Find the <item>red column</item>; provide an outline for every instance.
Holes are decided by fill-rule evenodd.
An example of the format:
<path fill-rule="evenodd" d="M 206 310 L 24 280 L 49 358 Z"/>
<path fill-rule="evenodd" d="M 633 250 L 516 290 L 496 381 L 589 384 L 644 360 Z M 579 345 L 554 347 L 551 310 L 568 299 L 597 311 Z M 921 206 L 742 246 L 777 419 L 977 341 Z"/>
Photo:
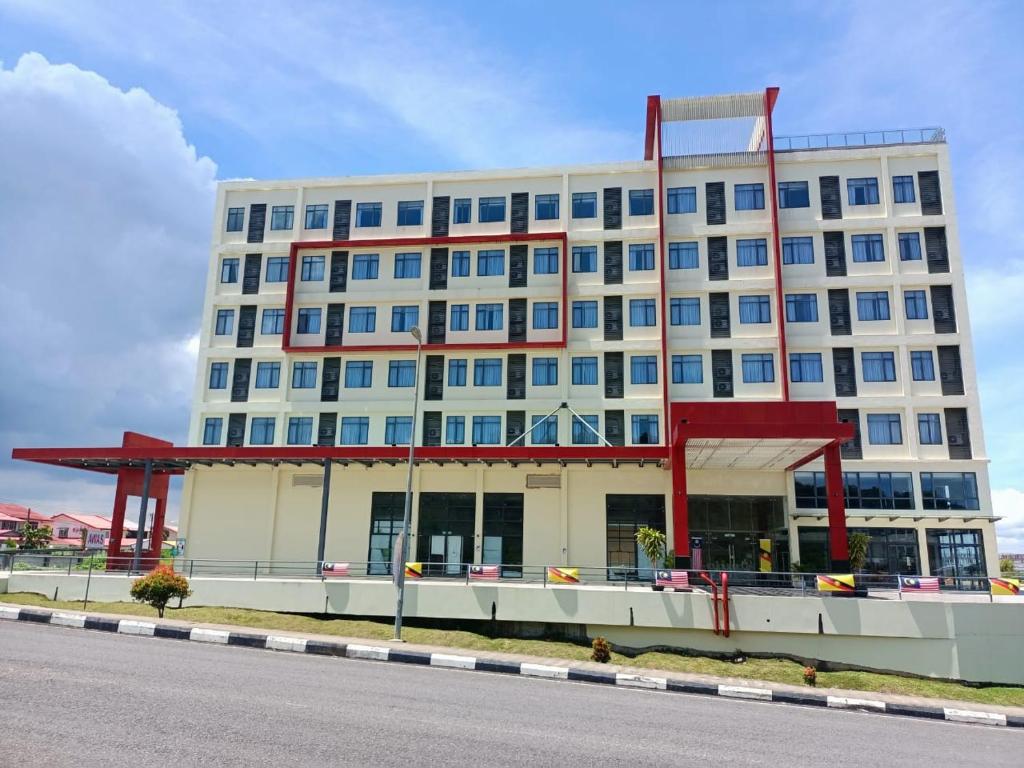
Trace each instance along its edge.
<path fill-rule="evenodd" d="M 833 570 L 844 571 L 849 568 L 849 558 L 844 495 L 844 489 L 839 444 L 831 443 L 825 448 L 824 457 L 829 530 L 829 550 Z"/>
<path fill-rule="evenodd" d="M 672 484 L 673 488 L 672 501 L 673 531 L 673 545 L 676 557 L 675 565 L 679 568 L 690 568 L 690 547 L 685 446 L 685 440 L 673 447 L 671 459 Z"/>
<path fill-rule="evenodd" d="M 121 568 L 121 563 L 117 561 L 121 556 L 120 550 L 124 527 L 124 519 L 128 494 L 127 489 L 127 484 L 119 471 L 112 515 L 112 521 L 107 550 L 106 570 L 117 570 Z"/>

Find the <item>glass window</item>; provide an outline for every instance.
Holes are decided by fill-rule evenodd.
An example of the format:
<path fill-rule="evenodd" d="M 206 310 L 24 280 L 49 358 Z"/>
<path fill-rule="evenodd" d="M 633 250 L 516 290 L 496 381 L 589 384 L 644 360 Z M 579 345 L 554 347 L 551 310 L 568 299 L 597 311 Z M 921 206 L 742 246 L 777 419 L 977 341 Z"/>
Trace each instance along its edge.
<path fill-rule="evenodd" d="M 364 445 L 368 443 L 368 431 L 369 421 L 368 417 L 355 417 L 343 416 L 341 419 L 341 427 L 340 444 L 345 445 Z"/>
<path fill-rule="evenodd" d="M 481 250 L 477 252 L 477 272 L 478 276 L 498 276 L 504 274 L 504 250 Z"/>
<path fill-rule="evenodd" d="M 267 308 L 263 310 L 261 324 L 261 333 L 264 335 L 278 335 L 283 333 L 285 312 L 283 308 Z"/>
<path fill-rule="evenodd" d="M 670 324 L 676 326 L 699 326 L 701 321 L 700 314 L 700 299 L 696 297 L 687 297 L 685 298 L 672 298 L 670 301 Z"/>
<path fill-rule="evenodd" d="M 763 266 L 767 265 L 767 242 L 763 237 L 758 239 L 743 239 L 737 240 L 737 262 L 739 267 L 750 266 Z"/>
<path fill-rule="evenodd" d="M 501 386 L 502 382 L 502 359 L 498 358 L 492 358 L 488 359 L 478 359 L 474 361 L 474 386 Z"/>
<path fill-rule="evenodd" d="M 896 378 L 893 352 L 862 352 L 862 374 L 865 382 L 894 382 Z"/>
<path fill-rule="evenodd" d="M 597 214 L 597 196 L 596 192 L 580 192 L 572 194 L 572 218 L 579 219 L 596 218 Z"/>
<path fill-rule="evenodd" d="M 397 226 L 418 226 L 422 224 L 423 216 L 423 209 L 424 205 L 423 201 L 399 201 L 397 212 Z"/>
<path fill-rule="evenodd" d="M 533 325 L 534 329 L 558 329 L 558 302 L 535 302 L 533 305 Z"/>
<path fill-rule="evenodd" d="M 598 382 L 598 364 L 597 357 L 574 357 L 572 360 L 572 385 L 596 385 Z"/>
<path fill-rule="evenodd" d="M 288 257 L 269 257 L 267 260 L 266 283 L 273 283 L 286 282 L 288 278 Z"/>
<path fill-rule="evenodd" d="M 467 380 L 467 371 L 468 365 L 466 359 L 449 359 L 448 364 L 448 386 L 466 386 Z"/>
<path fill-rule="evenodd" d="M 272 206 L 271 230 L 293 230 L 294 206 Z"/>
<path fill-rule="evenodd" d="M 557 444 L 558 438 L 558 420 L 556 415 L 533 415 L 531 422 L 532 430 L 530 433 L 531 444 L 536 445 L 553 445 Z"/>
<path fill-rule="evenodd" d="M 935 381 L 934 363 L 932 352 L 928 350 L 919 350 L 910 352 L 912 371 L 912 377 L 914 381 Z"/>
<path fill-rule="evenodd" d="M 380 227 L 382 219 L 382 204 L 379 202 L 365 202 L 356 204 L 356 227 Z"/>
<path fill-rule="evenodd" d="M 301 269 L 301 281 L 323 281 L 325 272 L 325 257 L 321 255 L 302 256 Z"/>
<path fill-rule="evenodd" d="M 502 442 L 501 435 L 501 420 L 500 416 L 474 416 L 472 423 L 472 441 L 474 445 L 493 444 L 499 444 Z"/>
<path fill-rule="evenodd" d="M 345 388 L 368 388 L 372 386 L 372 373 L 373 365 L 372 361 L 347 361 L 345 375 Z"/>
<path fill-rule="evenodd" d="M 486 223 L 501 222 L 505 220 L 505 215 L 506 201 L 505 197 L 481 197 L 479 200 L 479 212 L 478 219 L 480 223 Z"/>
<path fill-rule="evenodd" d="M 572 443 L 577 444 L 596 445 L 599 441 L 597 432 L 599 429 L 599 417 L 596 415 L 584 415 L 578 416 L 573 413 L 572 422 Z"/>
<path fill-rule="evenodd" d="M 316 334 L 320 332 L 321 320 L 321 308 L 301 308 L 298 312 L 298 321 L 297 334 Z"/>
<path fill-rule="evenodd" d="M 927 529 L 926 533 L 931 575 L 947 577 L 959 577 L 986 576 L 984 541 L 981 530 L 959 529 Z"/>
<path fill-rule="evenodd" d="M 226 231 L 231 232 L 239 232 L 243 230 L 244 212 L 244 207 L 232 207 L 228 209 L 227 216 Z"/>
<path fill-rule="evenodd" d="M 402 417 L 388 416 L 385 420 L 385 444 L 392 445 L 409 444 L 411 436 L 412 424 L 411 417 L 401 416 Z"/>
<path fill-rule="evenodd" d="M 898 236 L 899 252 L 901 261 L 907 261 L 922 260 L 922 255 L 919 232 L 900 232 Z"/>
<path fill-rule="evenodd" d="M 790 380 L 795 383 L 823 382 L 823 374 L 821 353 L 791 353 L 789 357 L 790 363 Z"/>
<path fill-rule="evenodd" d="M 413 387 L 415 376 L 415 361 L 410 360 L 394 361 L 396 360 L 389 361 L 388 382 L 388 387 Z"/>
<path fill-rule="evenodd" d="M 919 442 L 923 445 L 941 445 L 943 441 L 939 414 L 935 413 L 928 413 L 926 414 L 918 414 L 918 424 Z"/>
<path fill-rule="evenodd" d="M 687 187 L 669 188 L 667 191 L 668 214 L 675 214 L 694 213 L 697 209 L 697 202 L 696 187 Z"/>
<path fill-rule="evenodd" d="M 239 258 L 224 258 L 221 263 L 220 283 L 238 283 L 239 262 Z"/>
<path fill-rule="evenodd" d="M 210 368 L 209 389 L 226 389 L 228 377 L 228 362 L 213 362 Z"/>
<path fill-rule="evenodd" d="M 908 473 L 866 472 L 843 472 L 845 506 L 849 509 L 914 509 L 912 474 Z M 827 498 L 824 471 L 812 472 L 794 472 L 796 503 L 797 508 L 827 508 Z"/>
<path fill-rule="evenodd" d="M 250 445 L 272 445 L 274 441 L 275 422 L 275 418 L 271 417 L 253 417 L 251 422 L 250 441 Z"/>
<path fill-rule="evenodd" d="M 630 359 L 630 382 L 635 385 L 650 384 L 656 384 L 658 381 L 657 364 L 657 357 L 653 355 L 633 355 Z"/>
<path fill-rule="evenodd" d="M 328 211 L 328 204 L 313 204 L 311 205 L 306 205 L 305 212 L 305 229 L 309 230 L 322 229 L 327 229 Z"/>
<path fill-rule="evenodd" d="M 782 246 L 783 264 L 814 264 L 814 258 L 813 237 L 802 236 L 804 237 L 786 237 L 782 238 Z"/>
<path fill-rule="evenodd" d="M 741 354 L 742 368 L 742 379 L 744 383 L 769 383 L 774 382 L 774 371 L 773 354 L 769 353 Z"/>
<path fill-rule="evenodd" d="M 876 291 L 872 292 L 856 292 L 858 321 L 877 321 L 890 319 L 888 292 L 884 291 Z"/>
<path fill-rule="evenodd" d="M 657 444 L 659 441 L 659 424 L 657 415 L 634 415 L 631 417 L 632 425 L 632 444 Z"/>
<path fill-rule="evenodd" d="M 392 313 L 391 332 L 408 332 L 414 327 L 418 325 L 418 318 L 419 306 L 396 306 L 392 308 Z"/>
<path fill-rule="evenodd" d="M 469 328 L 469 304 L 453 304 L 451 307 L 450 331 L 467 331 Z"/>
<path fill-rule="evenodd" d="M 695 269 L 699 267 L 698 242 L 674 242 L 669 244 L 669 269 Z"/>
<path fill-rule="evenodd" d="M 572 250 L 573 262 L 573 272 L 578 273 L 597 272 L 597 250 L 596 246 L 574 246 Z"/>
<path fill-rule="evenodd" d="M 853 258 L 853 262 L 880 262 L 884 261 L 884 250 L 882 234 L 862 234 L 852 236 Z"/>
<path fill-rule="evenodd" d="M 851 178 L 847 180 L 849 205 L 871 205 L 879 203 L 879 194 L 877 177 L 866 177 L 864 178 Z"/>
<path fill-rule="evenodd" d="M 921 478 L 923 506 L 925 510 L 980 510 L 976 476 L 974 472 L 927 473 L 922 471 Z"/>
<path fill-rule="evenodd" d="M 672 379 L 673 383 L 691 384 L 703 384 L 702 355 L 672 355 Z"/>
<path fill-rule="evenodd" d="M 740 296 L 738 300 L 740 324 L 748 324 L 771 323 L 770 300 L 768 296 Z"/>
<path fill-rule="evenodd" d="M 397 253 L 395 257 L 394 275 L 395 279 L 418 278 L 421 276 L 421 253 Z"/>
<path fill-rule="evenodd" d="M 868 434 L 868 442 L 873 445 L 897 445 L 902 444 L 902 438 L 901 423 L 899 414 L 867 414 Z"/>
<path fill-rule="evenodd" d="M 654 199 L 653 189 L 643 189 L 639 190 L 629 190 L 629 216 L 639 216 L 652 215 L 654 211 L 653 199 Z"/>
<path fill-rule="evenodd" d="M 304 361 L 293 363 L 292 387 L 296 389 L 310 389 L 315 388 L 316 384 L 317 368 L 317 363 L 310 361 Z"/>
<path fill-rule="evenodd" d="M 501 330 L 503 327 L 503 305 L 498 303 L 476 304 L 476 311 L 475 330 Z"/>
<path fill-rule="evenodd" d="M 234 310 L 228 309 L 221 309 L 216 312 L 215 335 L 219 336 L 224 335 L 232 335 L 233 327 Z"/>
<path fill-rule="evenodd" d="M 793 208 L 804 208 L 810 206 L 808 185 L 807 181 L 778 182 L 779 207 L 782 209 Z"/>
<path fill-rule="evenodd" d="M 465 443 L 465 416 L 448 416 L 446 419 L 446 444 L 453 444 L 460 445 Z"/>
<path fill-rule="evenodd" d="M 376 307 L 353 307 L 350 311 L 350 322 L 349 333 L 371 333 L 375 332 L 375 321 Z"/>
<path fill-rule="evenodd" d="M 596 300 L 588 300 L 584 301 L 574 301 L 572 305 L 572 324 L 574 328 L 596 328 L 598 312 Z"/>
<path fill-rule="evenodd" d="M 558 257 L 558 249 L 554 247 L 547 247 L 543 248 L 534 248 L 533 270 L 534 274 L 556 274 L 559 272 Z"/>
<path fill-rule="evenodd" d="M 654 269 L 654 244 L 629 244 L 629 269 L 632 271 L 648 271 Z"/>
<path fill-rule="evenodd" d="M 470 276 L 470 251 L 453 251 L 451 256 L 452 260 L 452 277 L 466 277 Z"/>
<path fill-rule="evenodd" d="M 550 386 L 557 385 L 558 381 L 558 359 L 554 357 L 546 357 L 542 358 L 538 357 L 533 359 L 532 381 L 533 386 Z"/>
<path fill-rule="evenodd" d="M 288 422 L 287 443 L 290 445 L 312 445 L 312 433 L 313 421 L 312 417 L 290 417 Z"/>
<path fill-rule="evenodd" d="M 926 295 L 924 290 L 905 290 L 904 295 L 906 316 L 908 320 L 913 319 L 917 319 L 924 320 L 928 319 L 928 311 Z"/>
<path fill-rule="evenodd" d="M 762 183 L 753 183 L 749 184 L 735 184 L 735 210 L 747 210 L 764 209 L 764 188 Z"/>
<path fill-rule="evenodd" d="M 911 203 L 915 202 L 915 191 L 913 177 L 908 175 L 893 176 L 894 203 Z"/>
<path fill-rule="evenodd" d="M 223 422 L 222 418 L 218 417 L 209 417 L 205 419 L 203 438 L 203 445 L 219 445 L 221 442 L 221 438 Z"/>
<path fill-rule="evenodd" d="M 272 362 L 262 361 L 257 363 L 257 367 L 255 388 L 260 389 L 275 389 L 279 387 L 280 371 L 280 362 Z"/>
<path fill-rule="evenodd" d="M 472 200 L 469 198 L 458 198 L 453 201 L 453 224 L 464 224 L 471 223 L 471 218 Z"/>
<path fill-rule="evenodd" d="M 378 279 L 379 273 L 379 254 L 356 254 L 353 258 L 353 265 L 352 278 L 355 280 L 363 280 Z"/>
<path fill-rule="evenodd" d="M 535 196 L 535 220 L 555 220 L 559 218 L 559 194 L 539 194 Z"/>
<path fill-rule="evenodd" d="M 789 322 L 818 322 L 817 299 L 816 294 L 786 294 L 786 320 Z"/>
<path fill-rule="evenodd" d="M 630 325 L 634 327 L 655 326 L 656 322 L 655 299 L 631 299 L 629 303 L 630 313 Z"/>

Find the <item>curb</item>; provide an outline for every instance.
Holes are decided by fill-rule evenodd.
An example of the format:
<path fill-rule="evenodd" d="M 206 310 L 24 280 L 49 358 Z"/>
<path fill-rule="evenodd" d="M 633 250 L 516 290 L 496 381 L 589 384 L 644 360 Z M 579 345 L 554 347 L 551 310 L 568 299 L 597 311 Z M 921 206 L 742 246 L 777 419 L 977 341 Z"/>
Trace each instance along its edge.
<path fill-rule="evenodd" d="M 443 653 L 426 653 L 393 647 L 338 643 L 283 635 L 233 632 L 199 627 L 188 627 L 128 619 L 115 619 L 79 614 L 0 606 L 0 619 L 95 630 L 119 634 L 170 639 L 295 653 L 440 667 L 623 687 L 843 710 L 963 723 L 1024 728 L 1024 716 L 946 707 L 928 707 L 886 702 L 879 700 L 793 692 L 766 688 L 692 682 L 662 677 L 608 672 L 524 662 L 520 663 Z"/>

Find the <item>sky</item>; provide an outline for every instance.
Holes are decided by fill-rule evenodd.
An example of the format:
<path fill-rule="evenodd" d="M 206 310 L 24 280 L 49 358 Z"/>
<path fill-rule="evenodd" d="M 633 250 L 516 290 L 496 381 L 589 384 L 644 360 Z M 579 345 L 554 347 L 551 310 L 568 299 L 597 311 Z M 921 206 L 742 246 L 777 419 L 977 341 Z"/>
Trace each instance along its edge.
<path fill-rule="evenodd" d="M 186 439 L 216 181 L 233 178 L 276 178 L 492 168 L 641 159 L 646 95 L 676 97 L 782 88 L 774 119 L 776 135 L 941 125 L 948 133 L 995 508 L 1002 552 L 1024 552 L 1024 355 L 1016 354 L 1024 317 L 1024 229 L 1014 200 L 1024 177 L 1024 2 L 751 2 L 422 2 L 163 2 L 0 0 L 0 322 L 7 332 L 0 336 L 0 498 L 52 513 L 66 510 L 110 514 L 114 483 L 107 477 L 11 462 L 12 447 L 115 445 L 126 428 L 183 443 Z"/>

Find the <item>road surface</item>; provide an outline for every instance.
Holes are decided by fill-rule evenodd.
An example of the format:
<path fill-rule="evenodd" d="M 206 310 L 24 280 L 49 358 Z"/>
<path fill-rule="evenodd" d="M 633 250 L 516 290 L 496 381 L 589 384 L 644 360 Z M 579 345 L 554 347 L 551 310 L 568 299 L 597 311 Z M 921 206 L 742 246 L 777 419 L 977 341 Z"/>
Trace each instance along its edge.
<path fill-rule="evenodd" d="M 619 688 L 445 669 L 321 657 L 5 622 L 0 624 L 0 764 L 15 766 L 280 766 L 395 766 L 399 768 L 437 768 L 453 766 L 630 766 L 872 766 L 1022 766 L 1024 734 L 1017 730 Z"/>

